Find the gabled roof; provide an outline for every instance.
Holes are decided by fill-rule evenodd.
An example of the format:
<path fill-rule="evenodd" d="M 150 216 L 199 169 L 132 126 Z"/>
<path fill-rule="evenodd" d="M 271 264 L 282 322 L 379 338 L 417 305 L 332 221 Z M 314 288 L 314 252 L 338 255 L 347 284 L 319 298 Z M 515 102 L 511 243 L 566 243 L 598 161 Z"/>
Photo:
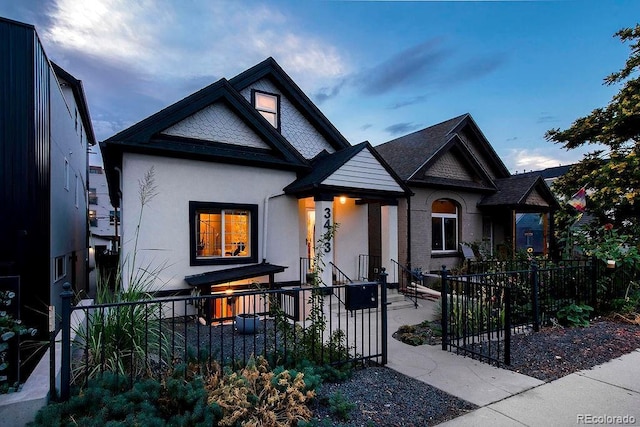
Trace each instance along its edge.
<path fill-rule="evenodd" d="M 208 161 L 218 161 L 298 171 L 308 170 L 309 164 L 289 142 L 258 113 L 229 83 L 226 79 L 222 79 L 152 115 L 100 143 L 105 164 L 110 166 L 105 169 L 110 182 L 118 182 L 113 166 L 120 166 L 122 152 L 132 152 Z M 219 101 L 223 103 L 272 149 L 254 148 L 220 142 L 173 136 L 161 133 L 166 129 Z M 116 206 L 118 198 L 114 191 L 120 186 L 111 184 L 110 189 L 111 202 Z"/>
<path fill-rule="evenodd" d="M 312 194 L 329 193 L 339 193 L 347 195 L 351 191 L 359 197 L 362 197 L 366 189 L 360 184 L 354 182 L 352 187 L 340 186 L 333 184 L 327 184 L 327 179 L 338 171 L 357 155 L 365 150 L 373 156 L 394 181 L 398 189 L 387 191 L 387 196 L 403 196 L 410 193 L 409 189 L 373 148 L 369 142 L 365 141 L 357 145 L 348 147 L 334 153 L 330 154 L 325 151 L 319 154 L 311 161 L 312 167 L 311 171 L 307 174 L 301 177 L 289 185 L 284 189 L 287 194 L 295 194 L 299 196 L 307 196 Z M 376 190 L 377 195 L 385 195 L 384 191 Z"/>
<path fill-rule="evenodd" d="M 558 203 L 541 175 L 529 173 L 516 175 L 496 180 L 498 191 L 483 198 L 477 206 L 486 208 L 495 207 L 508 207 L 524 211 L 528 209 L 539 211 L 541 208 L 546 209 L 554 209 L 558 207 Z M 534 200 L 534 192 L 543 200 Z"/>
<path fill-rule="evenodd" d="M 377 150 L 403 180 L 408 181 L 437 155 L 451 148 L 450 142 L 453 136 L 466 129 L 475 136 L 475 142 L 479 144 L 482 151 L 489 158 L 498 177 L 508 177 L 510 173 L 470 115 L 466 113 L 443 122 L 376 146 Z M 476 159 L 474 162 L 482 168 Z"/>
<path fill-rule="evenodd" d="M 473 189 L 481 191 L 495 191 L 497 188 L 491 178 L 478 162 L 467 146 L 462 141 L 457 134 L 453 134 L 444 146 L 435 153 L 419 168 L 414 173 L 408 180 L 411 185 L 422 186 L 435 186 L 443 188 L 458 188 Z M 438 176 L 432 172 L 435 165 L 448 153 L 453 153 L 470 173 L 471 179 L 465 177 L 463 178 L 451 176 L 447 170 L 447 176 Z"/>
<path fill-rule="evenodd" d="M 270 155 L 280 159 L 281 163 L 288 163 L 294 166 L 305 166 L 306 162 L 292 146 L 271 126 L 260 115 L 246 100 L 231 87 L 226 79 L 222 79 L 152 115 L 132 126 L 107 139 L 103 143 L 108 149 L 118 147 L 127 150 L 136 148 L 153 151 L 157 147 L 161 152 L 168 136 L 159 134 L 164 130 L 216 102 L 223 101 L 239 115 L 249 127 L 259 134 L 274 151 Z M 199 156 L 216 155 L 220 145 L 204 143 L 197 151 Z M 192 140 L 193 144 L 198 144 L 200 140 Z M 188 147 L 184 147 L 187 152 L 191 151 Z M 171 151 L 183 151 L 179 148 Z"/>
<path fill-rule="evenodd" d="M 239 92 L 259 80 L 266 78 L 270 79 L 297 108 L 317 129 L 336 150 L 340 150 L 352 146 L 326 117 L 271 56 L 260 63 L 239 74 L 235 77 L 229 80 L 230 84 Z"/>

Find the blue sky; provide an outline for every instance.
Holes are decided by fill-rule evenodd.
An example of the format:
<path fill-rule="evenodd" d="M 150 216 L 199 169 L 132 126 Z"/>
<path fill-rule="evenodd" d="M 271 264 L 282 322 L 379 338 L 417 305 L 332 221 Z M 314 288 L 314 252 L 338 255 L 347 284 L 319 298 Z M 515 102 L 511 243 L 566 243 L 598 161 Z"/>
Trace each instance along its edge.
<path fill-rule="evenodd" d="M 222 77 L 230 78 L 272 55 L 352 144 L 367 140 L 375 145 L 469 112 L 510 171 L 519 172 L 578 162 L 585 150 L 567 151 L 543 138 L 547 129 L 568 127 L 576 119 L 608 103 L 619 87 L 602 85 L 604 77 L 622 67 L 630 50 L 612 35 L 621 28 L 635 26 L 640 16 L 640 0 L 482 1 L 277 1 L 145 0 L 0 0 L 0 16 L 35 25 L 49 58 L 83 81 L 97 138 L 102 140 Z M 92 156 L 92 163 L 101 163 L 98 154 Z"/>

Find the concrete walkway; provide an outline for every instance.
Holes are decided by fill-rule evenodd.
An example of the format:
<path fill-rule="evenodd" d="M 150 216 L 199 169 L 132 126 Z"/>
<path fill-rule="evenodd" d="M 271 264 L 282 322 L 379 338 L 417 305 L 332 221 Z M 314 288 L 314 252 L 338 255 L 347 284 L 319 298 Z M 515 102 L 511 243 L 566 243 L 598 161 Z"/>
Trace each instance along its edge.
<path fill-rule="evenodd" d="M 436 302 L 420 301 L 421 308 L 415 309 L 389 310 L 388 315 L 389 350 L 388 367 L 481 407 L 475 411 L 441 424 L 445 426 L 567 426 L 579 424 L 616 425 L 640 425 L 640 348 L 634 352 L 591 369 L 574 373 L 549 383 L 504 369 L 500 369 L 475 360 L 442 350 L 440 346 L 412 346 L 404 344 L 390 336 L 399 326 L 415 324 L 435 318 Z"/>

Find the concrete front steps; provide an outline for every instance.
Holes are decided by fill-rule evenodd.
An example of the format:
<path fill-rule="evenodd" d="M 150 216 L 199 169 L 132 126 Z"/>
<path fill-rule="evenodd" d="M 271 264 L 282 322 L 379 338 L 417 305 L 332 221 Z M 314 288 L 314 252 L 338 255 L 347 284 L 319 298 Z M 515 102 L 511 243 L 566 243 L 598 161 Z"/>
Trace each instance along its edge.
<path fill-rule="evenodd" d="M 387 310 L 399 310 L 409 308 L 416 308 L 416 303 L 412 296 L 408 296 L 400 292 L 396 289 L 387 289 Z M 344 304 L 346 300 L 345 295 L 345 288 L 338 288 L 334 290 L 334 295 L 328 298 L 330 301 L 330 305 L 329 309 L 333 312 L 341 311 L 347 313 Z M 425 299 L 418 297 L 417 300 L 417 306 L 420 307 L 425 303 Z M 380 307 L 381 300 L 380 289 L 378 292 L 378 307 Z M 370 309 L 373 311 L 378 311 L 379 309 Z"/>

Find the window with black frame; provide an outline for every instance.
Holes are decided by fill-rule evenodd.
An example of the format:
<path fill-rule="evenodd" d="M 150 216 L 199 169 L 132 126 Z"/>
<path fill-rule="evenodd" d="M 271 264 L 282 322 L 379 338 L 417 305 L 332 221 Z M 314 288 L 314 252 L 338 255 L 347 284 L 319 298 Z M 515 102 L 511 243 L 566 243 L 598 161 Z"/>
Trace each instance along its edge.
<path fill-rule="evenodd" d="M 257 205 L 230 204 L 207 202 L 190 202 L 191 259 L 192 264 L 250 263 L 257 261 Z"/>

